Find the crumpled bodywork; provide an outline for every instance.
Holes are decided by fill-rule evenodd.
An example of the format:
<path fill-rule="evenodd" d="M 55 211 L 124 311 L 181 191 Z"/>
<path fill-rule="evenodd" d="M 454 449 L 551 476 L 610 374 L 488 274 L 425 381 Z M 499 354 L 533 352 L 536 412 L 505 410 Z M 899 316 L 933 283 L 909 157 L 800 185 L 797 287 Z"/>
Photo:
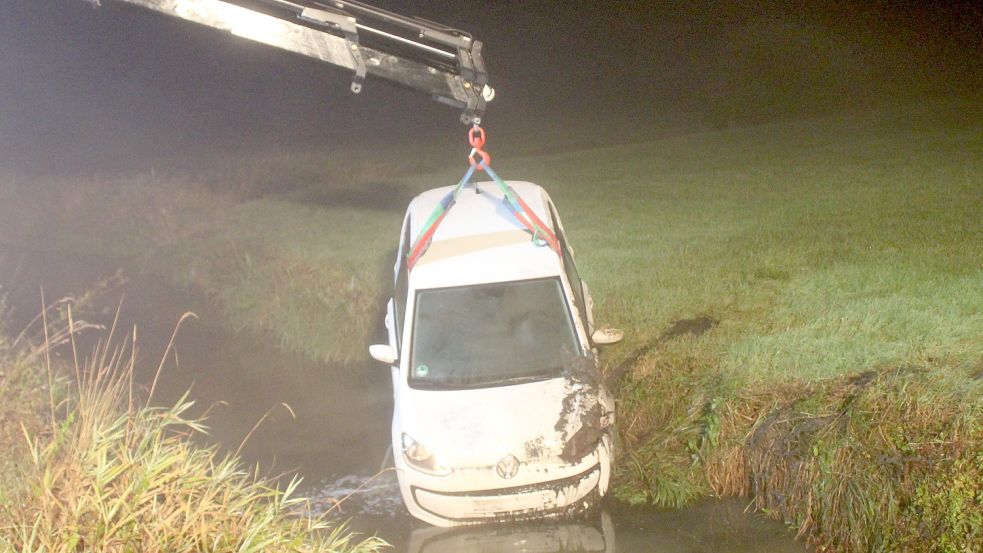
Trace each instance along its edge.
<path fill-rule="evenodd" d="M 454 468 L 452 474 L 441 477 L 414 476 L 415 482 L 404 487 L 404 497 L 416 516 L 439 525 L 475 524 L 479 522 L 563 516 L 581 512 L 594 505 L 607 489 L 611 463 L 611 430 L 608 426 L 613 419 L 613 402 L 602 385 L 592 357 L 579 357 L 571 361 L 562 378 L 511 387 L 506 395 L 503 390 L 463 392 L 455 397 L 430 395 L 445 401 L 414 401 L 417 413 L 401 415 L 411 429 L 417 419 L 438 420 L 440 432 L 420 438 L 434 445 L 434 451 L 448 451 L 441 461 Z M 510 457 L 516 460 L 515 473 L 504 476 L 497 469 L 500 461 Z"/>

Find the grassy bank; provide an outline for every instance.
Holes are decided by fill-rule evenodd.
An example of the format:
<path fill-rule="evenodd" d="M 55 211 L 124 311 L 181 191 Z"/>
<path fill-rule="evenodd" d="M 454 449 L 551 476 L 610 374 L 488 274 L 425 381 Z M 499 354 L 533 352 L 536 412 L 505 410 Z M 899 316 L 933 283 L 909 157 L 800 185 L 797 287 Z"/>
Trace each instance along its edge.
<path fill-rule="evenodd" d="M 51 329 L 46 337 L 22 335 L 15 339 L 0 333 L 0 397 L 4 409 L 0 430 L 0 551 L 187 551 L 372 552 L 380 549 L 380 541 L 356 539 L 343 528 L 329 528 L 321 519 L 303 513 L 306 500 L 291 496 L 295 483 L 281 490 L 276 484 L 248 471 L 234 456 L 219 456 L 214 448 L 205 449 L 189 440 L 189 435 L 203 430 L 202 422 L 184 416 L 192 403 L 184 400 L 169 408 L 147 407 L 141 391 L 133 392 L 133 356 L 125 344 L 106 344 L 75 368 L 49 365 L 49 348 L 71 341 L 66 333 Z"/>
<path fill-rule="evenodd" d="M 606 369 L 618 390 L 624 450 L 616 492 L 623 499 L 672 507 L 705 495 L 753 494 L 758 506 L 793 525 L 816 543 L 840 550 L 973 550 L 983 546 L 983 453 L 983 223 L 983 110 L 979 103 L 934 100 L 901 108 L 677 136 L 641 145 L 494 161 L 500 175 L 542 183 L 555 199 L 596 300 L 597 319 L 625 329 L 629 338 L 605 357 Z M 140 268 L 210 292 L 237 327 L 277 333 L 283 345 L 326 359 L 363 357 L 367 331 L 376 325 L 404 201 L 421 189 L 455 182 L 462 170 L 455 155 L 444 173 L 386 178 L 386 167 L 354 188 L 336 179 L 320 188 L 290 181 L 297 168 L 259 172 L 283 177 L 282 189 L 262 196 L 250 193 L 255 172 L 211 188 L 185 179 L 0 184 L 0 205 L 11 206 L 0 227 L 4 241 L 127 257 Z M 64 215 L 61 229 L 32 224 L 40 205 Z"/>
<path fill-rule="evenodd" d="M 189 176 L 146 174 L 131 178 L 31 179 L 4 177 L 0 187 L 0 242 L 36 249 L 94 255 L 123 261 L 140 272 L 160 275 L 173 284 L 206 292 L 221 309 L 230 328 L 272 334 L 283 346 L 323 360 L 344 362 L 364 358 L 364 341 L 379 321 L 377 300 L 385 283 L 379 276 L 392 261 L 383 261 L 400 224 L 395 211 L 405 206 L 406 192 L 378 180 L 378 173 L 405 170 L 404 164 L 382 164 L 370 159 L 325 159 L 310 155 L 283 155 L 242 166 L 223 167 L 218 173 Z M 359 174 L 353 189 L 340 181 L 342 173 Z M 58 221 L 54 226 L 37 217 L 42 212 Z M 316 187 L 317 178 L 328 178 L 333 185 Z M 275 187 L 276 178 L 283 178 L 290 186 Z"/>
<path fill-rule="evenodd" d="M 629 343 L 609 359 L 609 369 L 620 387 L 620 423 L 626 454 L 619 473 L 618 495 L 625 500 L 675 506 L 707 494 L 755 496 L 757 506 L 792 524 L 815 543 L 837 550 L 970 551 L 983 547 L 983 474 L 980 463 L 983 447 L 983 261 L 983 136 L 979 106 L 930 104 L 907 109 L 687 136 L 636 147 L 557 157 L 549 167 L 520 161 L 499 171 L 547 183 L 564 216 L 599 305 L 600 319 L 628 329 Z"/>

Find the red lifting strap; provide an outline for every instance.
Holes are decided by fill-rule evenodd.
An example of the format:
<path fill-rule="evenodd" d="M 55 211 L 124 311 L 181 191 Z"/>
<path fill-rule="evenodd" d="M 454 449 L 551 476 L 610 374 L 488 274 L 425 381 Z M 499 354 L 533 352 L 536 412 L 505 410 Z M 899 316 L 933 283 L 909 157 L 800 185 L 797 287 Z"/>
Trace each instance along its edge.
<path fill-rule="evenodd" d="M 536 214 L 524 200 L 502 179 L 490 167 L 490 155 L 483 148 L 486 141 L 485 130 L 476 124 L 469 132 L 468 137 L 472 150 L 468 157 L 470 167 L 455 189 L 437 206 L 422 230 L 413 243 L 407 261 L 407 266 L 411 270 L 428 248 L 437 229 L 455 202 L 457 195 L 476 170 L 485 171 L 499 187 L 503 194 L 505 202 L 519 222 L 531 232 L 534 238 L 539 238 L 545 241 L 558 256 L 563 255 L 556 235 Z"/>

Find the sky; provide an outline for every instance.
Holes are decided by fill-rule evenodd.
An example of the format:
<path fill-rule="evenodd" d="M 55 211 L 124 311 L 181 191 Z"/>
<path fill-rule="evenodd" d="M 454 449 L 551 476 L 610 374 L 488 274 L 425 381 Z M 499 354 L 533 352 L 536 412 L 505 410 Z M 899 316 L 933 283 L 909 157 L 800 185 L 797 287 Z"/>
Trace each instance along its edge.
<path fill-rule="evenodd" d="M 379 0 L 374 5 L 407 15 L 417 15 L 466 30 L 485 43 L 485 56 L 497 95 L 485 118 L 486 127 L 516 152 L 560 145 L 597 145 L 680 125 L 713 128 L 866 105 L 881 92 L 963 93 L 979 87 L 983 11 L 978 2 L 741 1 L 729 0 L 674 2 L 519 2 Z M 109 0 L 99 8 L 84 0 L 4 0 L 0 17 L 0 160 L 8 169 L 62 172 L 145 168 L 149 166 L 297 148 L 373 148 L 380 144 L 421 143 L 447 144 L 463 135 L 457 112 L 422 95 L 371 79 L 358 97 L 349 93 L 350 76 L 343 70 Z"/>

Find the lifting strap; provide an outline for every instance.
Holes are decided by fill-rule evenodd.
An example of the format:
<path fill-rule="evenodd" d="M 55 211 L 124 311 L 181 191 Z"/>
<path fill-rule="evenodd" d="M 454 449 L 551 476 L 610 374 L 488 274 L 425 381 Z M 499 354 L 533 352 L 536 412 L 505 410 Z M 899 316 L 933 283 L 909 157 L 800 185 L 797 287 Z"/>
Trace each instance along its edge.
<path fill-rule="evenodd" d="M 540 239 L 545 241 L 558 255 L 562 255 L 557 237 L 518 194 L 500 177 L 490 168 L 490 156 L 483 148 L 485 141 L 485 131 L 479 126 L 475 124 L 469 132 L 469 143 L 473 147 L 468 157 L 470 166 L 455 188 L 450 191 L 439 203 L 429 217 L 410 248 L 410 253 L 407 259 L 407 267 L 410 271 L 428 248 L 437 229 L 457 199 L 460 193 L 476 171 L 483 171 L 489 175 L 503 193 L 506 205 L 518 221 L 522 223 L 532 235 L 533 240 Z"/>

